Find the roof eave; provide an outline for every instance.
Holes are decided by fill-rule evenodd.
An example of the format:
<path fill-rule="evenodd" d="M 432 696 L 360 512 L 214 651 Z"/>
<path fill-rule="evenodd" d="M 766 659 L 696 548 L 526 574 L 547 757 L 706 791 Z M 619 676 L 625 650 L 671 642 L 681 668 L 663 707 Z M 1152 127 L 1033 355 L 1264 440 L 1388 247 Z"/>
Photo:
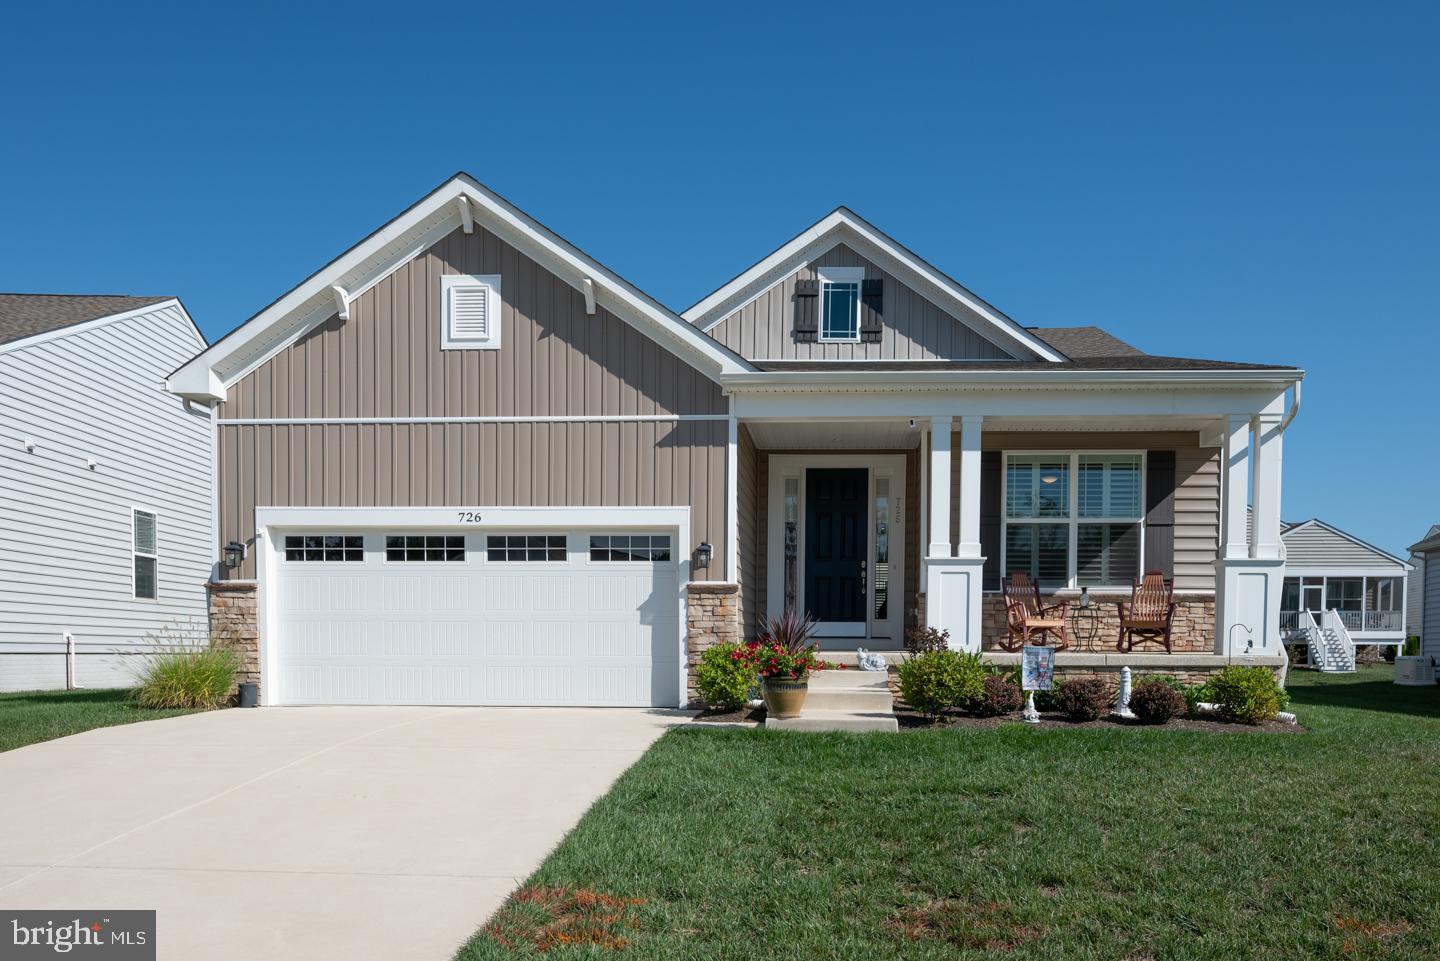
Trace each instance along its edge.
<path fill-rule="evenodd" d="M 1068 369 L 1058 371 L 1036 370 L 975 370 L 921 371 L 885 370 L 851 372 L 847 371 L 768 371 L 736 373 L 722 376 L 721 383 L 728 390 L 767 390 L 841 388 L 888 389 L 958 389 L 980 387 L 1062 385 L 1126 387 L 1169 386 L 1288 387 L 1304 378 L 1304 370 L 1201 370 L 1088 371 Z"/>

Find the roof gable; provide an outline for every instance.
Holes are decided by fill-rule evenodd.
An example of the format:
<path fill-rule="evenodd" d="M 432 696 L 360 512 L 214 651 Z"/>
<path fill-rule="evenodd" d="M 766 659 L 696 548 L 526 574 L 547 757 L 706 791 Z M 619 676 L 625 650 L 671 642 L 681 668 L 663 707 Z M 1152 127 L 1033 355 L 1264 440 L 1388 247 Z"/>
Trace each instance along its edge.
<path fill-rule="evenodd" d="M 1379 567 L 1410 567 L 1405 560 L 1315 518 L 1292 525 L 1281 532 L 1281 539 L 1286 547 L 1288 566 L 1298 570 L 1312 570 L 1328 567 L 1340 569 Z"/>
<path fill-rule="evenodd" d="M 9 344 L 43 334 L 51 333 L 80 324 L 110 317 L 173 300 L 169 297 L 145 297 L 122 295 L 88 295 L 0 293 L 0 344 Z"/>
<path fill-rule="evenodd" d="M 749 364 L 464 172 L 451 178 L 171 374 L 167 388 L 183 396 L 223 400 L 229 386 L 339 312 L 344 317 L 350 302 L 457 228 L 469 230 L 476 221 L 625 321 L 697 366 L 716 374 L 752 370 Z"/>
<path fill-rule="evenodd" d="M 974 317 L 978 333 L 1018 359 L 1058 361 L 1066 360 L 1063 353 L 986 302 L 954 280 L 846 208 L 841 206 L 681 314 L 686 320 L 707 331 L 799 269 L 843 243 L 954 317 Z"/>

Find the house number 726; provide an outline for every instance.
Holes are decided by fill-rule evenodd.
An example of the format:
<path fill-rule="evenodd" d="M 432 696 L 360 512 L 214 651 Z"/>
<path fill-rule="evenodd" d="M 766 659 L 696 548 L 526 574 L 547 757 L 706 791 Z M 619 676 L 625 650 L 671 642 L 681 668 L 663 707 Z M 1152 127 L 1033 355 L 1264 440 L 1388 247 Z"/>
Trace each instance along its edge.
<path fill-rule="evenodd" d="M 465 511 L 459 511 L 459 522 L 464 523 L 476 523 L 481 522 L 482 516 L 479 512 Z"/>

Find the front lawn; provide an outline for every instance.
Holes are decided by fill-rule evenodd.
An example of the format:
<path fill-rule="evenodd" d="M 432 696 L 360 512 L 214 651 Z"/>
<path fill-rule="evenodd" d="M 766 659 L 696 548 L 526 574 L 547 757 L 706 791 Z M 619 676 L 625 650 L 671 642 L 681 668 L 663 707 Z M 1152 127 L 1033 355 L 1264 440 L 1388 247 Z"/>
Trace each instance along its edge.
<path fill-rule="evenodd" d="M 1291 690 L 1305 735 L 1152 730 L 1032 730 L 1022 726 L 850 737 L 687 726 L 669 733 L 592 809 L 512 901 L 458 956 L 465 961 L 544 954 L 546 958 L 787 959 L 1182 959 L 1437 958 L 1440 917 L 1440 689 L 1393 687 L 1390 668 L 1381 666 L 1347 677 L 1292 674 Z"/>
<path fill-rule="evenodd" d="M 194 713 L 186 709 L 147 709 L 134 704 L 129 689 L 67 690 L 0 693 L 0 752 L 97 728 Z"/>

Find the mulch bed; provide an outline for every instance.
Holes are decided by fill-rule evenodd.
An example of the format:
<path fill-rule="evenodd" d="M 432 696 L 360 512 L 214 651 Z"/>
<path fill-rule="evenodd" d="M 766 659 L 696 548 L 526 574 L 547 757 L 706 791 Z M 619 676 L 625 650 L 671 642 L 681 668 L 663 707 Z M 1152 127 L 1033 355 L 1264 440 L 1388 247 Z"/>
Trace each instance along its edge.
<path fill-rule="evenodd" d="M 1025 726 L 1040 729 L 1095 729 L 1124 728 L 1198 731 L 1206 733 L 1269 733 L 1292 734 L 1304 733 L 1305 729 L 1299 725 L 1276 721 L 1255 725 L 1197 718 L 1176 718 L 1163 725 L 1148 725 L 1112 716 L 1089 722 L 1074 722 L 1057 713 L 1041 712 L 1040 723 Z M 915 711 L 902 703 L 896 703 L 894 709 L 901 731 L 941 729 L 993 729 L 1003 724 L 1024 723 L 1020 713 L 991 717 L 976 717 L 958 714 L 945 714 L 934 726 L 929 717 Z"/>
<path fill-rule="evenodd" d="M 698 722 L 739 723 L 763 723 L 766 716 L 766 709 L 762 706 L 752 708 L 747 706 L 733 711 L 722 711 L 706 708 L 691 720 Z"/>

